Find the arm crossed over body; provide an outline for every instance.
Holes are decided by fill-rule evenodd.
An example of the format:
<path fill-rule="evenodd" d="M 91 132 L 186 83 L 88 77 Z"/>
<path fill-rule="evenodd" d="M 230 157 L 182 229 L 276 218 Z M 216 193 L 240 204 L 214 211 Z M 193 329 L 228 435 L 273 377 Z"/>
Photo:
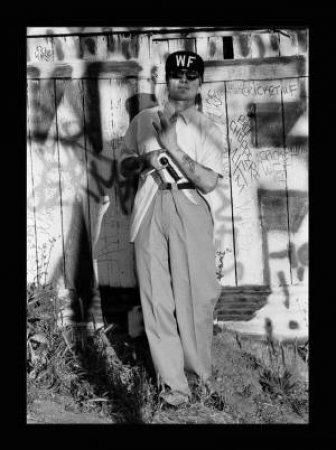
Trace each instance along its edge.
<path fill-rule="evenodd" d="M 204 194 L 211 192 L 216 188 L 218 178 L 222 176 L 211 168 L 209 168 L 207 163 L 211 160 L 211 166 L 217 169 L 221 167 L 220 157 L 221 153 L 218 149 L 214 150 L 214 145 L 206 142 L 205 149 L 208 160 L 204 164 L 197 162 L 181 149 L 177 143 L 176 126 L 177 117 L 174 115 L 170 118 L 158 110 L 159 124 L 152 120 L 150 124 L 156 130 L 157 145 L 155 150 L 140 154 L 138 150 L 137 142 L 135 138 L 136 134 L 136 124 L 131 125 L 125 137 L 124 147 L 120 169 L 121 173 L 124 177 L 132 177 L 148 170 L 161 170 L 163 167 L 158 160 L 160 154 L 167 152 L 184 175 Z M 216 162 L 217 157 L 218 165 Z"/>
<path fill-rule="evenodd" d="M 161 128 L 155 123 L 152 124 L 157 132 L 159 141 L 163 147 L 173 159 L 184 174 L 202 193 L 206 194 L 214 190 L 216 187 L 218 179 L 221 175 L 210 168 L 194 160 L 185 152 L 180 148 L 177 142 L 176 129 L 176 116 L 173 115 L 170 119 L 159 111 L 158 113 L 160 120 Z"/>

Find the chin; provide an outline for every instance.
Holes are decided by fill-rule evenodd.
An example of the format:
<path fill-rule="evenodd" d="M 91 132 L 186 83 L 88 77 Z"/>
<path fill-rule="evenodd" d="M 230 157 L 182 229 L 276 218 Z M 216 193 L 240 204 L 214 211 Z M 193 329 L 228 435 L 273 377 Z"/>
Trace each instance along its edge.
<path fill-rule="evenodd" d="M 183 94 L 178 94 L 173 96 L 172 99 L 176 100 L 185 101 L 189 101 L 194 100 L 195 96 L 191 96 L 190 94 L 188 95 L 189 94 L 185 94 L 181 93 Z"/>

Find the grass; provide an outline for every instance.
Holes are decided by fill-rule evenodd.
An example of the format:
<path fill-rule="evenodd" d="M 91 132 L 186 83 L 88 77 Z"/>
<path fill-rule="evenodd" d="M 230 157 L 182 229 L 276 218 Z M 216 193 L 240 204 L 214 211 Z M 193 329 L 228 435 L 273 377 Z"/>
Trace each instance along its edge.
<path fill-rule="evenodd" d="M 269 336 L 260 340 L 215 327 L 213 355 L 214 378 L 218 394 L 211 397 L 194 388 L 191 402 L 185 407 L 165 409 L 159 401 L 156 378 L 145 336 L 133 339 L 128 336 L 127 331 L 117 324 L 111 324 L 103 330 L 89 333 L 83 328 L 72 328 L 60 330 L 56 325 L 58 299 L 55 291 L 47 286 L 30 286 L 28 290 L 27 315 L 27 386 L 28 414 L 38 400 L 62 397 L 64 408 L 80 414 L 97 414 L 110 423 L 196 424 L 201 423 L 308 423 L 308 382 L 306 377 L 308 365 L 298 344 L 284 345 L 276 342 Z"/>

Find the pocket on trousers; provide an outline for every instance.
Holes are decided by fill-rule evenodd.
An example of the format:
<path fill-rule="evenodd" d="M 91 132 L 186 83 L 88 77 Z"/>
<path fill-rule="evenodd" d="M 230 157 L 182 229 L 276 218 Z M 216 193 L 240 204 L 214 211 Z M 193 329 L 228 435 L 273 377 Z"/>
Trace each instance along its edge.
<path fill-rule="evenodd" d="M 195 199 L 195 203 L 189 198 L 184 194 L 180 195 L 179 198 L 183 200 L 180 202 L 182 208 L 185 208 L 186 212 L 190 211 L 186 214 L 190 215 L 190 220 L 200 221 L 204 225 L 202 229 L 207 230 L 212 236 L 214 228 L 214 224 L 212 215 L 209 204 L 203 196 L 196 190 L 188 191 L 192 193 L 193 197 L 191 198 Z M 184 192 L 183 190 L 179 192 Z"/>
<path fill-rule="evenodd" d="M 187 190 L 183 190 L 179 191 L 182 193 L 182 198 L 189 204 L 197 207 L 201 207 L 203 203 L 204 199 L 201 196 L 196 189 L 185 189 Z"/>

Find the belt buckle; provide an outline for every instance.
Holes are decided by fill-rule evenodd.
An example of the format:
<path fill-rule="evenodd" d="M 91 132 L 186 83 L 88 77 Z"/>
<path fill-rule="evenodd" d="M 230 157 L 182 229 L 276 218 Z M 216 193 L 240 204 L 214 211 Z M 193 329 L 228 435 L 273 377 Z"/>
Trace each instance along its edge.
<path fill-rule="evenodd" d="M 177 183 L 171 183 L 171 190 L 176 191 L 178 190 L 178 186 Z"/>

